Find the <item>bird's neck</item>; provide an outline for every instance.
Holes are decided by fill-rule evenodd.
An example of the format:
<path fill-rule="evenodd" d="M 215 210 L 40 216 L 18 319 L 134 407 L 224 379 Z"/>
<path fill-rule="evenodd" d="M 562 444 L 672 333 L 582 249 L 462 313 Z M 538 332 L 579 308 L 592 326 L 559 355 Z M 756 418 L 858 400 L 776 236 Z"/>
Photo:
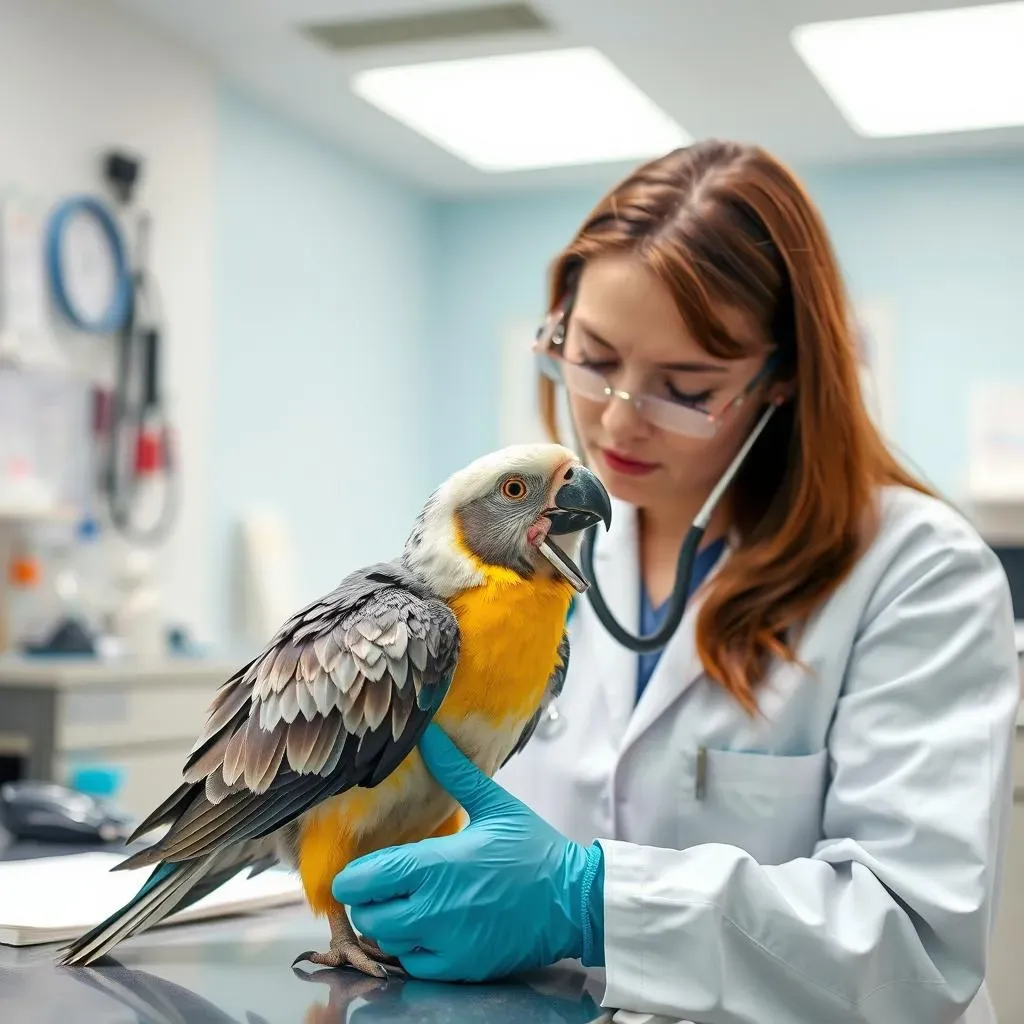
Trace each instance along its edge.
<path fill-rule="evenodd" d="M 400 560 L 411 571 L 426 579 L 437 594 L 445 599 L 482 583 L 483 578 L 474 560 L 468 556 L 451 516 L 436 515 L 436 510 L 428 506 L 418 518 L 404 546 Z"/>

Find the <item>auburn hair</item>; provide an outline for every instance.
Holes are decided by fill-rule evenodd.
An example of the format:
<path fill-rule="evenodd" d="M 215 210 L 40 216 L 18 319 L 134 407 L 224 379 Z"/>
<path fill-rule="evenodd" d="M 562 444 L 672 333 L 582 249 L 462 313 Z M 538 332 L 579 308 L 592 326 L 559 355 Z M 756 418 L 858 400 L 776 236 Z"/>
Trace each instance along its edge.
<path fill-rule="evenodd" d="M 743 351 L 716 319 L 715 306 L 737 307 L 755 318 L 779 355 L 777 375 L 795 381 L 795 395 L 770 420 L 733 483 L 730 497 L 739 547 L 706 586 L 696 628 L 697 649 L 705 670 L 751 713 L 757 709 L 754 693 L 773 657 L 794 660 L 793 635 L 844 579 L 877 526 L 877 489 L 893 483 L 933 493 L 898 464 L 871 419 L 861 392 L 857 340 L 840 271 L 821 216 L 795 176 L 760 147 L 708 139 L 642 165 L 601 199 L 552 266 L 548 313 L 554 313 L 568 297 L 585 262 L 604 256 L 632 254 L 668 287 L 689 330 L 708 352 L 720 358 L 737 358 Z M 558 439 L 555 391 L 551 380 L 540 379 L 540 411 L 550 438 Z"/>

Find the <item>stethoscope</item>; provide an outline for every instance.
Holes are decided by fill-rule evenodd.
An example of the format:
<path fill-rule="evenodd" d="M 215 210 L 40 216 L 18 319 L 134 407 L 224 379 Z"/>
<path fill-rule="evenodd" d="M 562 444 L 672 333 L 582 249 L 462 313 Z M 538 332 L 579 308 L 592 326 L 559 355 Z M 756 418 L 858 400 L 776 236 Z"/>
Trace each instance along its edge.
<path fill-rule="evenodd" d="M 777 401 L 768 405 L 695 517 L 686 535 L 678 556 L 674 583 L 666 616 L 660 628 L 648 635 L 633 635 L 618 622 L 601 593 L 594 566 L 594 552 L 597 529 L 587 529 L 581 544 L 581 559 L 584 573 L 590 583 L 587 594 L 597 618 L 612 637 L 626 648 L 636 653 L 649 653 L 664 647 L 679 627 L 687 606 L 695 559 L 709 522 L 720 499 L 732 482 L 771 417 L 780 405 Z M 540 717 L 536 730 L 545 740 L 555 738 L 565 730 L 566 720 L 559 708 L 557 699 L 553 699 Z"/>
<path fill-rule="evenodd" d="M 695 559 L 709 522 L 720 499 L 735 477 L 757 439 L 778 407 L 778 403 L 771 403 L 767 407 L 697 514 L 686 535 L 678 556 L 674 583 L 665 619 L 660 628 L 653 633 L 645 636 L 633 635 L 616 620 L 601 593 L 594 566 L 594 549 L 597 530 L 589 529 L 584 536 L 581 546 L 581 559 L 585 575 L 590 583 L 587 595 L 598 619 L 607 631 L 622 645 L 635 653 L 649 653 L 664 647 L 680 625 L 686 609 Z"/>

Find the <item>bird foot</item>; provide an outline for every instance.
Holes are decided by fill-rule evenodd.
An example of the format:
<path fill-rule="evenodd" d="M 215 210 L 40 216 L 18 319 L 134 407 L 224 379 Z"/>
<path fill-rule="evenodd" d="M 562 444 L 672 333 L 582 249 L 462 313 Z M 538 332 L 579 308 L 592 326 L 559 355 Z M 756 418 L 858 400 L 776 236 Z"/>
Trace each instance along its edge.
<path fill-rule="evenodd" d="M 315 964 L 331 968 L 350 966 L 364 974 L 379 978 L 388 978 L 389 974 L 386 966 L 376 960 L 356 942 L 332 943 L 329 952 L 306 951 L 298 955 L 292 964 L 292 968 L 302 961 L 308 961 Z"/>

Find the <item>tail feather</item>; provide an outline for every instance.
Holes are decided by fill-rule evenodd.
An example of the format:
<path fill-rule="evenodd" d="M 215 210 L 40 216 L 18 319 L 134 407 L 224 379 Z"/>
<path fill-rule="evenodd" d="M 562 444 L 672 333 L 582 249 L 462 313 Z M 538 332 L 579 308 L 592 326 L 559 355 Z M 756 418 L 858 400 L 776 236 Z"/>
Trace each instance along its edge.
<path fill-rule="evenodd" d="M 197 783 L 185 783 L 171 794 L 140 823 L 126 840 L 126 844 L 130 845 L 144 835 L 160 825 L 172 822 L 185 810 L 191 801 L 202 787 Z"/>
<path fill-rule="evenodd" d="M 177 908 L 192 886 L 199 881 L 210 865 L 206 858 L 178 863 L 166 863 L 158 866 L 132 900 L 105 920 L 88 931 L 62 950 L 63 955 L 58 962 L 61 966 L 84 966 L 101 957 L 122 940 L 149 928 Z"/>
<path fill-rule="evenodd" d="M 273 837 L 261 840 L 231 845 L 206 856 L 179 862 L 162 862 L 157 865 L 131 901 L 62 950 L 63 956 L 59 963 L 65 966 L 84 966 L 101 957 L 123 939 L 151 928 L 171 914 L 193 905 L 228 881 L 239 872 L 249 868 L 251 877 L 276 864 L 278 860 Z"/>

